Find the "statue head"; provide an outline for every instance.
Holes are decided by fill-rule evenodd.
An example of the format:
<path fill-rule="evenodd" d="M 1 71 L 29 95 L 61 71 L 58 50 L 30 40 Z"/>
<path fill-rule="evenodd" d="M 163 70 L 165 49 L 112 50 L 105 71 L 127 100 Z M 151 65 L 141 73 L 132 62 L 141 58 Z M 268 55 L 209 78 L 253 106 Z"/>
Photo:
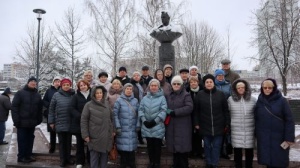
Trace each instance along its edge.
<path fill-rule="evenodd" d="M 170 17 L 168 13 L 168 12 L 163 11 L 161 14 L 161 19 L 164 26 L 168 26 L 170 21 Z"/>

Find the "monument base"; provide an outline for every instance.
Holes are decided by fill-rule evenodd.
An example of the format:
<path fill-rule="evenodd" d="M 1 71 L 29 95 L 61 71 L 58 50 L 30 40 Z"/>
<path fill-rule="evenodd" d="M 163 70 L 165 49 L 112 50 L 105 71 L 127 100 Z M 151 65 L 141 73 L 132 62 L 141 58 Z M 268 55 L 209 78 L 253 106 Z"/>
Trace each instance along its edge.
<path fill-rule="evenodd" d="M 159 48 L 159 68 L 163 69 L 164 65 L 166 64 L 170 64 L 173 68 L 173 72 L 176 72 L 175 67 L 175 50 L 173 45 L 171 44 L 173 43 L 161 43 L 161 46 Z"/>

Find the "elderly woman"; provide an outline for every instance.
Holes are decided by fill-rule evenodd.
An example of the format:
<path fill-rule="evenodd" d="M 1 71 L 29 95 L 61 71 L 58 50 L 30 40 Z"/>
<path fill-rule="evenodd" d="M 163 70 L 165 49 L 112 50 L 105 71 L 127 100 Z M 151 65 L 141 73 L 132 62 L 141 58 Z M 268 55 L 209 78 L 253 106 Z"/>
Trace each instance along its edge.
<path fill-rule="evenodd" d="M 288 167 L 289 163 L 289 146 L 294 143 L 295 137 L 295 126 L 290 108 L 288 103 L 286 99 L 282 96 L 281 92 L 277 89 L 277 85 L 275 79 L 268 78 L 262 82 L 261 87 L 261 92 L 259 96 L 256 104 L 255 113 L 255 132 L 257 140 L 257 153 L 258 163 L 263 165 L 267 165 L 268 168 L 275 167 Z"/>
<path fill-rule="evenodd" d="M 220 151 L 221 149 L 224 130 L 227 130 L 230 123 L 227 100 L 225 96 L 221 91 L 217 90 L 214 83 L 215 79 L 213 75 L 208 74 L 203 77 L 204 86 L 204 90 L 201 90 L 197 95 L 194 100 L 194 118 L 195 128 L 199 130 L 203 137 L 204 143 L 204 150 L 206 162 L 206 167 L 214 168 L 218 166 Z"/>
<path fill-rule="evenodd" d="M 149 90 L 146 95 L 142 100 L 140 104 L 139 111 L 139 117 L 143 123 L 142 127 L 142 136 L 146 138 L 147 142 L 147 147 L 150 163 L 148 167 L 151 168 L 160 168 L 161 145 L 161 142 L 165 134 L 165 128 L 164 121 L 166 117 L 167 103 L 162 90 L 160 87 L 160 82 L 156 79 L 152 79 L 149 83 Z"/>
<path fill-rule="evenodd" d="M 76 136 L 76 164 L 79 165 L 84 165 L 85 161 L 84 142 L 82 138 L 81 131 L 81 124 L 80 126 L 81 119 L 81 115 L 84 107 L 87 102 L 91 100 L 90 90 L 90 86 L 88 81 L 82 79 L 78 81 L 77 86 L 77 93 L 72 97 L 71 104 L 71 123 L 70 132 L 74 135 Z"/>
<path fill-rule="evenodd" d="M 111 150 L 112 146 L 113 133 L 112 116 L 111 110 L 109 104 L 105 98 L 107 93 L 105 87 L 100 85 L 101 86 L 96 86 L 92 89 L 91 96 L 91 101 L 85 104 L 81 117 L 81 131 L 82 137 L 87 143 L 90 153 L 90 167 L 94 168 L 106 168 L 108 160 L 108 152 Z"/>
<path fill-rule="evenodd" d="M 123 88 L 121 83 L 120 80 L 116 79 L 115 78 L 112 82 L 112 84 L 109 90 L 108 89 L 108 94 L 107 98 L 109 102 L 111 108 L 113 109 L 115 101 L 119 98 L 122 92 L 122 90 Z"/>
<path fill-rule="evenodd" d="M 71 161 L 71 136 L 70 129 L 71 117 L 69 109 L 70 109 L 71 105 L 71 99 L 75 92 L 71 89 L 72 83 L 70 79 L 66 78 L 63 78 L 60 83 L 61 87 L 58 92 L 55 93 L 52 98 L 51 101 L 49 108 L 48 121 L 48 123 L 53 130 L 55 129 L 58 135 L 59 143 L 60 165 L 62 167 L 66 166 L 66 164 L 73 164 L 73 161 Z"/>
<path fill-rule="evenodd" d="M 164 95 L 165 97 L 169 95 L 171 93 L 172 89 L 171 85 L 167 82 L 166 81 L 163 70 L 159 69 L 157 69 L 154 74 L 154 78 L 158 80 L 160 82 L 160 86 L 162 89 L 164 93 Z"/>
<path fill-rule="evenodd" d="M 174 76 L 171 82 L 172 86 L 172 91 L 167 98 L 168 112 L 171 117 L 170 121 L 166 129 L 166 144 L 168 151 L 173 152 L 173 168 L 188 168 L 188 154 L 192 148 L 191 142 L 192 144 L 192 131 L 191 126 L 192 128 L 191 114 L 193 110 L 193 102 L 191 96 L 185 89 L 183 86 L 183 81 L 180 76 L 176 75 L 178 76 Z"/>
<path fill-rule="evenodd" d="M 116 138 L 116 142 L 117 148 L 121 157 L 120 160 L 120 167 L 125 168 L 128 166 L 131 168 L 136 168 L 135 161 L 135 151 L 137 148 L 137 133 L 136 131 L 140 130 L 140 123 L 138 119 L 138 110 L 139 104 L 137 99 L 133 95 L 133 85 L 129 83 L 124 85 L 123 91 L 121 95 L 115 103 L 114 108 L 114 117 L 116 132 L 117 133 Z"/>
<path fill-rule="evenodd" d="M 246 80 L 238 79 L 232 83 L 232 96 L 228 98 L 228 103 L 231 119 L 231 136 L 232 144 L 234 148 L 234 155 L 235 167 L 238 168 L 244 167 L 242 165 L 242 150 L 245 149 L 245 168 L 252 168 L 253 156 L 253 150 L 255 141 L 254 132 L 254 110 L 256 102 L 256 98 L 251 95 L 251 91 L 250 84 Z"/>

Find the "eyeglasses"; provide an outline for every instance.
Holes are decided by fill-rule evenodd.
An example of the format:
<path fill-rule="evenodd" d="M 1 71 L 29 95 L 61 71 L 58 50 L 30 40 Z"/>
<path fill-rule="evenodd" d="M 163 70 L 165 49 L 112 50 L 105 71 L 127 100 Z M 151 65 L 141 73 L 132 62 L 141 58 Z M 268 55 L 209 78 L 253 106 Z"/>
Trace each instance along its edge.
<path fill-rule="evenodd" d="M 176 85 L 180 86 L 182 84 L 180 83 L 172 83 L 172 85 Z"/>
<path fill-rule="evenodd" d="M 271 90 L 274 88 L 272 87 L 263 87 L 264 90 L 268 90 L 266 89 Z"/>

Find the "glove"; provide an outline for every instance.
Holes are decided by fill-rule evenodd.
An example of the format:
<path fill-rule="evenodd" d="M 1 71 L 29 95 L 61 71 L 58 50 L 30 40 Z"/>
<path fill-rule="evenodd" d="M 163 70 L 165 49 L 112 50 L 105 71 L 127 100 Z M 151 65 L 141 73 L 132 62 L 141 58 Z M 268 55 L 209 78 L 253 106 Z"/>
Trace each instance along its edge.
<path fill-rule="evenodd" d="M 116 133 L 118 136 L 121 135 L 121 128 L 117 128 L 116 131 Z"/>
<path fill-rule="evenodd" d="M 168 115 L 172 112 L 175 112 L 173 110 L 169 109 L 168 108 L 166 112 Z"/>
<path fill-rule="evenodd" d="M 172 117 L 175 117 L 176 116 L 174 111 L 172 110 L 170 113 L 171 118 Z"/>
<path fill-rule="evenodd" d="M 226 134 L 230 132 L 230 128 L 227 124 L 224 129 L 224 133 Z"/>

